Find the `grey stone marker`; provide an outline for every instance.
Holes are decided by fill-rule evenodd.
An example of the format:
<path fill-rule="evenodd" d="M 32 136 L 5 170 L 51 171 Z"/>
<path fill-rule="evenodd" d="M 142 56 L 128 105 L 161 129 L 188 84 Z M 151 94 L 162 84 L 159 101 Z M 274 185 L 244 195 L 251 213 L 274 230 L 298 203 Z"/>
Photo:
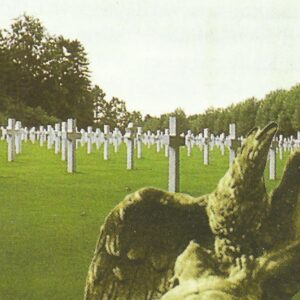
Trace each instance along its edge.
<path fill-rule="evenodd" d="M 156 151 L 159 153 L 161 149 L 161 135 L 160 130 L 157 130 L 157 133 L 155 137 L 156 145 Z"/>
<path fill-rule="evenodd" d="M 39 127 L 39 132 L 40 146 L 43 146 L 45 141 L 45 134 L 44 127 L 42 126 Z"/>
<path fill-rule="evenodd" d="M 22 125 L 20 121 L 16 121 L 15 124 L 16 133 L 15 140 L 16 154 L 18 154 L 22 153 Z"/>
<path fill-rule="evenodd" d="M 1 132 L 2 136 L 1 134 L 1 140 L 5 140 L 6 138 L 7 133 L 6 130 L 7 129 L 2 126 L 1 127 Z"/>
<path fill-rule="evenodd" d="M 290 137 L 286 140 L 288 140 L 288 146 L 287 150 L 290 151 L 292 150 L 293 140 L 292 142 L 291 137 Z"/>
<path fill-rule="evenodd" d="M 86 133 L 84 129 L 80 129 L 81 137 L 81 139 L 79 140 L 77 140 L 77 148 L 79 147 L 79 143 L 82 148 L 85 144 L 86 142 Z"/>
<path fill-rule="evenodd" d="M 169 157 L 169 145 L 165 143 L 165 157 Z M 164 140 L 166 141 L 168 139 L 169 135 L 169 129 L 165 129 Z"/>
<path fill-rule="evenodd" d="M 221 133 L 219 140 L 221 153 L 223 157 L 225 154 L 225 134 L 223 133 Z"/>
<path fill-rule="evenodd" d="M 297 143 L 297 138 L 295 138 L 292 136 L 291 135 L 292 145 L 292 151 L 295 151 L 298 146 Z"/>
<path fill-rule="evenodd" d="M 204 140 L 203 133 L 199 133 L 199 135 L 197 137 L 197 143 L 200 150 L 201 151 L 203 151 L 204 145 Z"/>
<path fill-rule="evenodd" d="M 300 131 L 297 131 L 297 147 L 300 148 Z"/>
<path fill-rule="evenodd" d="M 93 133 L 93 129 L 90 125 L 87 129 L 87 153 L 90 154 L 91 154 L 92 150 L 92 145 Z"/>
<path fill-rule="evenodd" d="M 284 152 L 287 151 L 287 145 L 288 147 L 287 143 L 287 139 L 286 136 L 283 140 L 283 146 Z"/>
<path fill-rule="evenodd" d="M 151 145 L 154 145 L 156 142 L 156 135 L 153 133 L 151 133 L 151 138 L 150 139 Z"/>
<path fill-rule="evenodd" d="M 151 143 L 151 132 L 149 129 L 147 132 L 147 143 L 148 149 L 150 149 Z"/>
<path fill-rule="evenodd" d="M 62 122 L 61 125 L 61 157 L 62 161 L 65 161 L 67 158 L 67 122 Z"/>
<path fill-rule="evenodd" d="M 283 145 L 284 140 L 283 139 L 283 135 L 279 135 L 278 148 L 279 146 L 279 159 L 282 160 L 283 160 L 283 154 L 284 150 Z"/>
<path fill-rule="evenodd" d="M 29 132 L 29 138 L 33 145 L 34 143 L 35 145 L 36 138 L 36 134 L 35 127 L 32 127 Z"/>
<path fill-rule="evenodd" d="M 76 127 L 76 120 L 74 119 L 68 119 L 67 122 L 67 149 L 68 153 L 67 162 L 67 171 L 68 173 L 72 173 L 76 172 L 76 140 L 80 139 L 81 138 L 81 134 L 77 132 Z"/>
<path fill-rule="evenodd" d="M 277 176 L 277 166 L 276 155 L 276 151 L 278 144 L 278 143 L 274 138 L 270 146 L 269 155 L 269 179 L 272 180 L 276 180 Z"/>
<path fill-rule="evenodd" d="M 26 144 L 28 140 L 29 131 L 27 127 L 25 127 L 22 134 L 22 139 Z"/>
<path fill-rule="evenodd" d="M 188 129 L 187 134 L 185 137 L 185 143 L 187 147 L 187 156 L 189 157 L 191 156 L 192 146 L 192 134 L 190 129 L 189 131 Z"/>
<path fill-rule="evenodd" d="M 8 119 L 7 133 L 8 151 L 8 161 L 10 162 L 15 160 L 16 151 L 15 150 L 15 139 L 18 132 L 15 128 L 15 119 L 9 118 L 11 119 Z"/>
<path fill-rule="evenodd" d="M 96 128 L 95 133 L 95 137 L 96 149 L 99 150 L 101 145 L 101 132 L 100 128 Z"/>
<path fill-rule="evenodd" d="M 204 165 L 209 165 L 210 151 L 210 145 L 209 130 L 208 128 L 204 128 L 203 137 L 203 161 Z"/>
<path fill-rule="evenodd" d="M 237 139 L 236 132 L 236 124 L 232 123 L 229 126 L 229 136 L 228 145 L 230 149 L 229 160 L 229 164 L 230 166 L 233 162 L 236 156 L 237 150 L 240 145 L 240 141 Z"/>
<path fill-rule="evenodd" d="M 77 125 L 76 127 L 76 132 L 80 134 L 81 134 L 80 139 L 76 139 L 76 149 L 78 149 L 80 145 L 82 140 L 82 136 L 83 136 L 81 133 L 81 129 L 79 132 Z"/>
<path fill-rule="evenodd" d="M 294 137 L 292 136 L 290 136 L 289 142 L 290 140 L 289 145 L 290 146 L 289 149 L 291 151 L 295 150 L 294 149 L 295 143 Z"/>
<path fill-rule="evenodd" d="M 116 153 L 118 152 L 120 147 L 122 134 L 121 133 L 118 128 L 115 128 L 113 132 L 112 137 L 114 148 L 114 152 Z"/>
<path fill-rule="evenodd" d="M 140 159 L 142 158 L 142 133 L 143 135 L 142 131 L 142 127 L 137 127 L 137 134 L 136 138 L 137 142 L 137 158 Z"/>
<path fill-rule="evenodd" d="M 118 135 L 118 129 L 116 128 L 115 127 L 112 133 L 112 142 L 114 147 L 114 151 L 116 154 L 119 150 Z"/>
<path fill-rule="evenodd" d="M 47 147 L 48 149 L 52 149 L 53 141 L 53 130 L 51 125 L 48 125 L 47 128 Z"/>
<path fill-rule="evenodd" d="M 129 123 L 128 128 L 127 126 L 126 131 L 124 137 L 126 139 L 127 149 L 127 168 L 128 170 L 132 170 L 134 167 L 134 138 L 132 132 L 133 124 L 131 123 Z"/>
<path fill-rule="evenodd" d="M 169 136 L 165 136 L 166 141 L 165 142 L 169 147 L 169 179 L 168 190 L 171 192 L 179 192 L 180 188 L 180 146 L 184 146 L 185 144 L 185 138 L 180 136 L 179 133 L 178 128 L 176 125 L 176 117 L 170 117 L 169 122 L 170 132 Z"/>
<path fill-rule="evenodd" d="M 213 135 L 215 134 L 210 134 L 210 150 L 213 150 L 215 146 L 216 140 L 215 136 Z"/>
<path fill-rule="evenodd" d="M 109 158 L 109 148 L 110 136 L 110 132 L 109 132 L 110 130 L 109 125 L 104 125 L 104 160 L 108 160 Z"/>
<path fill-rule="evenodd" d="M 55 154 L 59 154 L 61 145 L 61 137 L 60 124 L 58 123 L 56 124 L 55 125 L 54 138 L 55 138 L 54 142 L 55 146 Z"/>

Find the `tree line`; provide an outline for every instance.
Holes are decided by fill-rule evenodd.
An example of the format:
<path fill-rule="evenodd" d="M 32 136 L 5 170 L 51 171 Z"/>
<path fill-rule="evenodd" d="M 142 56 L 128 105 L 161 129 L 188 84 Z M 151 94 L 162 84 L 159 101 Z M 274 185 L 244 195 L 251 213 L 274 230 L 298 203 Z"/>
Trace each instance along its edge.
<path fill-rule="evenodd" d="M 237 124 L 238 135 L 245 135 L 255 125 L 262 126 L 271 121 L 277 121 L 280 127 L 280 133 L 287 135 L 295 134 L 300 128 L 300 85 L 295 86 L 289 90 L 278 90 L 271 92 L 262 99 L 251 98 L 225 108 L 209 108 L 204 113 L 187 116 L 183 110 L 178 107 L 174 112 L 156 117 L 148 114 L 143 117 L 139 111 L 128 112 L 125 100 L 114 97 L 107 99 L 104 91 L 97 85 L 91 85 L 89 63 L 86 51 L 80 41 L 67 39 L 61 35 L 57 36 L 49 34 L 38 18 L 24 14 L 14 20 L 9 28 L 0 30 L 0 124 L 6 124 L 8 116 L 22 121 L 25 126 L 36 126 L 40 124 L 53 124 L 71 117 L 76 118 L 79 127 L 91 126 L 103 128 L 103 124 L 108 124 L 112 129 L 117 127 L 123 131 L 130 121 L 146 130 L 156 131 L 168 128 L 168 120 L 170 115 L 177 116 L 180 132 L 186 132 L 189 128 L 195 133 L 202 132 L 204 128 L 209 128 L 213 134 L 228 133 L 229 124 L 233 122 Z"/>
<path fill-rule="evenodd" d="M 189 127 L 195 132 L 200 132 L 206 127 L 210 129 L 212 133 L 217 134 L 224 132 L 228 134 L 230 123 L 236 123 L 238 134 L 246 136 L 250 129 L 256 126 L 262 127 L 272 121 L 278 122 L 279 128 L 278 134 L 283 134 L 287 136 L 291 135 L 295 135 L 297 131 L 300 131 L 300 85 L 296 85 L 287 91 L 282 89 L 270 92 L 262 99 L 250 98 L 225 108 L 211 108 L 207 110 L 203 114 L 199 114 L 188 117 L 189 121 Z"/>
<path fill-rule="evenodd" d="M 233 104 L 225 108 L 209 108 L 204 113 L 187 116 L 182 109 L 178 108 L 172 114 L 164 114 L 159 117 L 153 117 L 146 114 L 143 124 L 145 130 L 160 130 L 168 127 L 168 119 L 170 115 L 176 116 L 180 125 L 180 132 L 187 132 L 188 129 L 197 134 L 203 131 L 204 128 L 209 128 L 211 133 L 216 135 L 222 133 L 229 134 L 229 123 L 236 123 L 238 135 L 245 135 L 255 126 L 262 127 L 272 121 L 278 122 L 279 128 L 278 134 L 283 134 L 287 136 L 291 135 L 295 135 L 297 131 L 300 131 L 300 85 L 296 85 L 287 91 L 282 89 L 270 92 L 262 99 L 250 98 L 235 104 Z"/>

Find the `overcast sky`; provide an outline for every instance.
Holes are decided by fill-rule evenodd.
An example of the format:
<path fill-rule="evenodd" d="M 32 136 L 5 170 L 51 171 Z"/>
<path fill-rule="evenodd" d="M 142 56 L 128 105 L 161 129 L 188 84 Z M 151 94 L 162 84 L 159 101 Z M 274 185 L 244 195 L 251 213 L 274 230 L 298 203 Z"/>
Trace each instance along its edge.
<path fill-rule="evenodd" d="M 125 100 L 129 109 L 158 115 L 181 107 L 189 114 L 202 112 L 210 106 L 223 107 L 253 96 L 260 98 L 270 91 L 279 88 L 288 88 L 300 82 L 300 4 L 299 0 L 164 0 L 4 0 L 0 0 L 0 28 L 8 27 L 12 20 L 24 12 L 39 18 L 50 33 L 80 40 L 87 51 L 91 66 L 93 83 L 100 85 L 109 98 L 113 95 Z"/>

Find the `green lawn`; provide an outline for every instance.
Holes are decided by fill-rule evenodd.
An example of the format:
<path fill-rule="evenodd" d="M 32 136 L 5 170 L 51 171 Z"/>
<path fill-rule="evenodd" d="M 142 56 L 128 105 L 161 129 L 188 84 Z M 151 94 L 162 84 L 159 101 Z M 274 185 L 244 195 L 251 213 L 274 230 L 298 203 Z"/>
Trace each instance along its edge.
<path fill-rule="evenodd" d="M 125 148 L 123 144 L 120 153 L 114 154 L 112 147 L 111 160 L 103 161 L 103 148 L 87 156 L 85 147 L 78 148 L 78 174 L 67 174 L 66 165 L 54 151 L 29 143 L 23 145 L 23 153 L 12 163 L 7 162 L 6 143 L 0 141 L 0 189 L 1 193 L 0 212 L 0 299 L 82 299 L 86 274 L 91 260 L 101 223 L 110 210 L 127 194 L 129 189 L 133 191 L 145 186 L 152 186 L 167 189 L 168 161 L 164 156 L 164 150 L 157 154 L 155 147 L 148 149 L 144 147 L 144 158 L 136 161 L 136 170 L 126 171 Z M 202 161 L 202 153 L 195 147 L 191 157 L 187 157 L 185 147 L 181 151 L 181 191 L 196 195 L 204 194 L 213 190 L 220 177 L 224 174 L 228 166 L 228 156 L 220 156 L 219 149 L 212 153 L 210 166 L 203 166 Z M 278 182 L 267 182 L 268 188 L 275 186 Z M 282 163 L 279 163 L 279 173 L 282 173 Z"/>

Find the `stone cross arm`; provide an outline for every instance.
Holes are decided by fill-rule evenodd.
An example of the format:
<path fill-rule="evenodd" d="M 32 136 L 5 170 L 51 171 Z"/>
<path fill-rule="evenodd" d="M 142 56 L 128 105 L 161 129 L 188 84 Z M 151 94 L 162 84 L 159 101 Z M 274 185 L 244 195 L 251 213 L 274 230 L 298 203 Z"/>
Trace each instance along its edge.
<path fill-rule="evenodd" d="M 163 138 L 164 143 L 172 148 L 175 148 L 186 145 L 185 144 L 185 138 L 180 136 L 166 135 Z"/>
<path fill-rule="evenodd" d="M 10 135 L 16 135 L 21 133 L 23 131 L 20 129 L 16 129 L 12 128 L 14 129 L 7 128 L 6 131 L 7 134 Z"/>
<path fill-rule="evenodd" d="M 74 141 L 81 138 L 81 133 L 75 132 L 67 132 L 67 139 L 70 141 Z"/>
<path fill-rule="evenodd" d="M 131 128 L 126 128 L 125 134 L 124 137 L 125 138 L 128 140 L 133 140 L 134 138 L 133 134 L 132 133 Z"/>
<path fill-rule="evenodd" d="M 8 125 L 6 129 L 6 133 L 11 136 L 14 136 L 21 133 L 21 128 L 17 128 L 16 124 L 15 119 L 9 119 L 8 121 Z"/>

